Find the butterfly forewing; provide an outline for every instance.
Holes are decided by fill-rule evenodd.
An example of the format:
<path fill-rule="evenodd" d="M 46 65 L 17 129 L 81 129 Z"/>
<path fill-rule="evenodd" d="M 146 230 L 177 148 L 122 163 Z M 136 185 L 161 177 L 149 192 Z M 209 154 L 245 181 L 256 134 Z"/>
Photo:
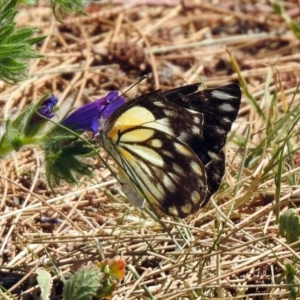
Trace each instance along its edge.
<path fill-rule="evenodd" d="M 100 141 L 103 146 L 116 161 L 121 169 L 123 181 L 130 186 L 130 190 L 127 194 L 135 194 L 139 195 L 133 199 L 135 203 L 144 197 L 152 205 L 168 215 L 185 217 L 195 212 L 207 202 L 212 194 L 217 191 L 223 177 L 225 166 L 225 156 L 223 150 L 227 135 L 236 116 L 240 105 L 241 93 L 238 85 L 232 84 L 215 89 L 209 89 L 197 92 L 199 84 L 192 84 L 165 92 L 158 90 L 139 97 L 125 104 L 112 115 L 102 127 L 100 134 Z"/>
<path fill-rule="evenodd" d="M 109 152 L 123 170 L 129 179 L 137 193 L 143 196 L 153 205 L 160 210 L 169 215 L 184 217 L 198 210 L 206 198 L 207 188 L 205 168 L 198 156 L 177 137 L 182 132 L 178 129 L 188 125 L 190 129 L 185 129 L 185 135 L 193 135 L 193 130 L 201 134 L 201 115 L 195 113 L 192 119 L 188 112 L 171 103 L 167 104 L 160 91 L 150 99 L 141 97 L 138 102 L 126 109 L 115 119 L 105 124 L 102 135 L 104 148 Z M 177 119 L 177 124 L 171 124 Z"/>

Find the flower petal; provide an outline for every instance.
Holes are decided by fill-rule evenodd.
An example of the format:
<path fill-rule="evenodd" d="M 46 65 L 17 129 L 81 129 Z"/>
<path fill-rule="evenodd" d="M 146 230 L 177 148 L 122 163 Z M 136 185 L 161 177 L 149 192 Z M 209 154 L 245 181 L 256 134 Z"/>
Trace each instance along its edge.
<path fill-rule="evenodd" d="M 126 103 L 125 99 L 119 95 L 117 91 L 110 92 L 104 97 L 87 104 L 77 109 L 64 119 L 61 124 L 75 131 L 91 131 L 96 134 L 98 132 L 100 120 L 106 119 L 115 111 L 121 106 Z"/>
<path fill-rule="evenodd" d="M 38 104 L 36 108 L 39 114 L 40 114 L 49 119 L 51 119 L 54 115 L 53 110 L 56 105 L 59 99 L 52 94 L 51 93 L 50 97 Z M 30 124 L 32 125 L 37 123 L 44 119 L 42 117 L 37 114 L 35 114 L 32 118 Z"/>

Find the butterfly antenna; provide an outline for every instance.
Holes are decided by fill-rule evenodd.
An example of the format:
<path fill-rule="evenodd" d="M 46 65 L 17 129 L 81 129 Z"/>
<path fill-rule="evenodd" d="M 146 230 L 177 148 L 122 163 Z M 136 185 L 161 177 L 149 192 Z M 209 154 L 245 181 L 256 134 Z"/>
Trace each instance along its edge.
<path fill-rule="evenodd" d="M 139 80 L 132 85 L 124 92 L 119 96 L 124 96 L 127 92 L 133 88 L 145 79 L 147 78 L 147 75 L 143 75 Z"/>

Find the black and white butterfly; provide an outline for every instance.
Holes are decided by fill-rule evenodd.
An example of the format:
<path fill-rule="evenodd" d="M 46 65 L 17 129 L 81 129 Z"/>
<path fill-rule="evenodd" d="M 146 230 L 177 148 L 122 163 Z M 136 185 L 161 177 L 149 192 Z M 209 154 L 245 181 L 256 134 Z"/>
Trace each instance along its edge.
<path fill-rule="evenodd" d="M 118 165 L 120 178 L 129 201 L 136 206 L 142 207 L 146 198 L 150 206 L 168 215 L 183 218 L 196 212 L 207 203 L 213 193 L 218 190 L 225 170 L 225 156 L 223 148 L 232 125 L 237 116 L 241 100 L 241 91 L 239 85 L 234 83 L 217 88 L 197 91 L 200 84 L 196 83 L 173 89 L 165 92 L 158 90 L 143 95 L 123 105 L 112 113 L 107 119 L 101 121 L 99 137 L 100 142 L 104 148 L 114 159 Z"/>

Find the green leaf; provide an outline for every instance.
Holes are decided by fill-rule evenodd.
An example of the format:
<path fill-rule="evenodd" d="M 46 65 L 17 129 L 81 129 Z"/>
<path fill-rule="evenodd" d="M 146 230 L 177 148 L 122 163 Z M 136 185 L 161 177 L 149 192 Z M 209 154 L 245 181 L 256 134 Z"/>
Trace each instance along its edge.
<path fill-rule="evenodd" d="M 38 268 L 36 271 L 37 275 L 38 273 L 37 280 L 41 289 L 41 295 L 39 299 L 42 300 L 49 300 L 53 283 L 52 281 L 51 274 L 43 268 Z"/>
<path fill-rule="evenodd" d="M 23 145 L 22 140 L 20 136 L 20 132 L 15 128 L 12 126 L 12 122 L 9 121 L 11 120 L 7 120 L 6 125 L 6 131 L 5 136 L 15 151 L 19 151 L 20 149 Z"/>
<path fill-rule="evenodd" d="M 27 40 L 26 42 L 30 45 L 36 44 L 41 42 L 48 36 L 42 36 L 33 38 Z M 44 57 L 44 55 L 37 55 L 37 57 Z"/>
<path fill-rule="evenodd" d="M 32 37 L 37 32 L 37 28 L 32 27 L 18 28 L 17 30 L 14 20 L 15 17 L 18 12 L 15 8 L 17 4 L 17 0 L 10 0 L 8 1 L 0 0 L 0 25 L 1 23 L 0 32 L 0 79 L 9 83 L 14 83 L 26 79 L 28 76 L 28 59 L 41 57 L 34 48 L 33 45 L 44 39 L 46 37 Z"/>
<path fill-rule="evenodd" d="M 14 30 L 14 25 L 12 24 L 8 24 L 10 25 L 4 25 L 1 27 L 0 28 L 0 44 L 2 44 L 5 40 L 6 38 L 12 34 Z"/>
<path fill-rule="evenodd" d="M 23 44 L 20 44 L 16 45 L 0 45 L 0 60 L 1 62 L 3 58 L 9 57 L 10 59 L 16 56 L 19 56 L 21 52 L 23 52 L 26 48 L 27 46 Z"/>
<path fill-rule="evenodd" d="M 295 242 L 299 240 L 300 232 L 300 222 L 299 217 L 295 212 L 293 209 L 289 209 L 280 216 L 279 221 L 279 231 L 281 236 L 285 238 L 288 244 Z"/>
<path fill-rule="evenodd" d="M 284 13 L 284 9 L 282 5 L 276 1 L 275 0 L 272 4 L 272 5 L 274 12 L 280 15 L 282 15 Z"/>
<path fill-rule="evenodd" d="M 35 33 L 38 29 L 33 27 L 31 28 L 22 28 L 15 30 L 13 34 L 10 35 L 10 42 L 11 44 L 16 43 L 23 42 Z"/>
<path fill-rule="evenodd" d="M 54 147 L 46 150 L 45 158 L 46 162 L 46 175 L 49 185 L 52 186 L 54 182 L 54 184 L 59 185 L 60 181 L 63 180 L 69 183 L 76 183 L 77 181 L 75 174 L 86 175 L 90 176 L 92 172 L 90 165 L 80 160 L 77 156 L 87 156 L 95 154 L 89 145 L 82 141 L 78 141 L 70 142 L 67 137 L 62 138 L 63 142 L 59 143 L 55 136 L 52 136 Z"/>
<path fill-rule="evenodd" d="M 62 18 L 64 13 L 68 12 L 69 13 L 75 13 L 87 16 L 87 15 L 83 10 L 84 6 L 88 4 L 86 0 L 53 0 L 51 4 L 51 5 L 54 15 L 58 21 L 62 22 L 61 21 Z"/>
<path fill-rule="evenodd" d="M 9 20 L 11 20 L 15 15 L 17 13 L 14 9 L 17 3 L 17 0 L 3 1 L 4 0 L 0 1 L 0 18 L 1 22 L 6 19 Z M 5 5 L 4 3 L 6 3 L 6 7 Z"/>
<path fill-rule="evenodd" d="M 295 285 L 287 288 L 289 291 L 290 292 L 289 297 L 290 300 L 296 300 L 297 296 L 299 293 L 299 281 L 297 277 L 296 276 L 298 271 L 289 263 L 288 262 L 285 266 L 286 280 L 286 284 L 288 284 Z"/>
<path fill-rule="evenodd" d="M 0 70 L 1 70 L 2 68 L 2 72 L 13 72 L 25 70 L 23 69 L 27 67 L 27 66 L 25 63 L 16 61 L 16 60 L 9 58 L 4 58 L 0 60 Z M 1 75 L 1 71 L 0 71 L 0 75 Z"/>
<path fill-rule="evenodd" d="M 39 104 L 30 104 L 26 106 L 17 118 L 13 121 L 9 119 L 6 123 L 6 132 L 2 137 L 0 143 L 0 155 L 1 157 L 6 154 L 13 150 L 18 151 L 25 145 L 36 143 L 43 138 L 41 136 L 37 136 L 37 133 L 39 133 L 39 128 L 34 128 L 34 126 L 31 126 L 30 122 L 34 114 L 36 114 L 36 108 Z"/>
<path fill-rule="evenodd" d="M 38 3 L 38 0 L 18 0 L 18 4 L 23 4 L 21 3 L 28 5 L 34 5 Z"/>
<path fill-rule="evenodd" d="M 63 293 L 63 300 L 84 300 L 88 299 L 93 296 L 95 296 L 97 291 L 101 285 L 101 280 L 103 277 L 103 275 L 99 269 L 90 267 L 86 268 L 80 270 L 76 272 L 72 278 L 66 282 Z"/>
<path fill-rule="evenodd" d="M 297 22 L 293 21 L 290 21 L 289 25 L 291 29 L 297 38 L 300 39 L 300 26 Z"/>

